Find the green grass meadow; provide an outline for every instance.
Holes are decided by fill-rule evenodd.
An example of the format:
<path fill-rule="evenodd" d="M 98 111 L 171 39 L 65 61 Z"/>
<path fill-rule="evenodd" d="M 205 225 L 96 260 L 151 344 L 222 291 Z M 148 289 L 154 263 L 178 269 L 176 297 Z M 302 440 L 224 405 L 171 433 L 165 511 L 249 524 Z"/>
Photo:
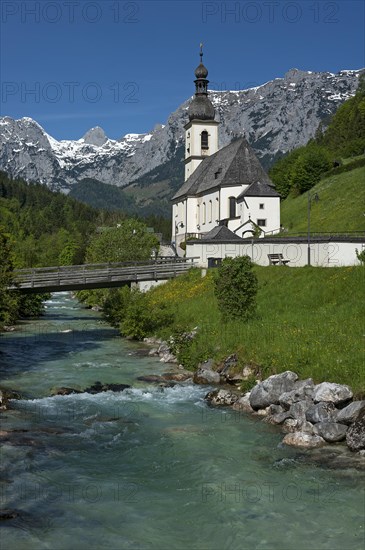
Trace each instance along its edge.
<path fill-rule="evenodd" d="M 316 192 L 319 198 L 319 202 L 311 201 L 311 232 L 341 233 L 356 231 L 365 231 L 365 167 L 362 167 L 323 179 L 310 191 L 312 197 Z M 281 223 L 290 233 L 307 232 L 307 204 L 308 200 L 307 193 L 296 197 L 289 196 L 281 204 Z M 282 236 L 288 236 L 287 232 Z"/>
<path fill-rule="evenodd" d="M 365 294 L 365 268 L 361 266 L 341 268 L 293 268 L 281 266 L 264 267 L 254 266 L 259 283 L 256 318 L 246 323 L 238 321 L 222 324 L 214 293 L 214 268 L 202 279 L 200 270 L 194 269 L 187 274 L 158 287 L 148 293 L 150 305 L 167 304 L 175 314 L 175 321 L 172 330 L 181 331 L 198 327 L 197 337 L 184 353 L 183 358 L 186 367 L 195 368 L 198 362 L 213 357 L 218 363 L 232 353 L 238 353 L 240 368 L 247 364 L 256 366 L 263 377 L 289 369 L 297 372 L 301 378 L 312 377 L 315 382 L 328 381 L 349 384 L 359 396 L 365 395 L 365 373 L 364 350 L 365 318 L 364 314 Z M 161 336 L 167 338 L 171 335 L 171 326 L 161 331 Z"/>

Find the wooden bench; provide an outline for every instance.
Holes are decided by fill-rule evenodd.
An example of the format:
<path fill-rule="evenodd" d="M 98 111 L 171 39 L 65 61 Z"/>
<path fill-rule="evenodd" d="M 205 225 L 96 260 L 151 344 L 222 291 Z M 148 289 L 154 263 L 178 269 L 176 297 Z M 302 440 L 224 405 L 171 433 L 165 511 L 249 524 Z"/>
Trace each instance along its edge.
<path fill-rule="evenodd" d="M 285 265 L 289 263 L 291 261 L 287 259 L 284 259 L 282 254 L 280 253 L 276 253 L 274 254 L 268 254 L 269 264 L 270 265 Z"/>

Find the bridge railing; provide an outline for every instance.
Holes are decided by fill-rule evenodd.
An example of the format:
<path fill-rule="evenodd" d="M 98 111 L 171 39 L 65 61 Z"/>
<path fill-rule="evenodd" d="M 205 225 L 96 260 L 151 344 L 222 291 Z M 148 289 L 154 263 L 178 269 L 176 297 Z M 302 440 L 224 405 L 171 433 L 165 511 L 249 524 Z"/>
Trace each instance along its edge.
<path fill-rule="evenodd" d="M 48 288 L 63 287 L 73 285 L 77 288 L 81 285 L 87 285 L 107 283 L 115 283 L 119 281 L 132 281 L 158 279 L 162 279 L 164 275 L 169 278 L 186 271 L 191 267 L 193 267 L 195 258 L 186 259 L 182 258 L 166 257 L 153 260 L 134 262 L 123 262 L 96 264 L 85 264 L 70 266 L 55 266 L 40 268 L 27 268 L 14 271 L 15 279 L 15 284 L 12 288 L 17 289 Z"/>
<path fill-rule="evenodd" d="M 28 268 L 23 268 L 14 270 L 15 274 L 37 273 L 46 272 L 44 273 L 64 272 L 81 271 L 98 269 L 119 268 L 160 265 L 173 264 L 184 264 L 189 263 L 193 264 L 196 258 L 184 258 L 167 256 L 169 257 L 162 257 L 152 260 L 138 261 L 116 262 L 94 263 L 74 265 L 62 266 L 38 267 Z"/>

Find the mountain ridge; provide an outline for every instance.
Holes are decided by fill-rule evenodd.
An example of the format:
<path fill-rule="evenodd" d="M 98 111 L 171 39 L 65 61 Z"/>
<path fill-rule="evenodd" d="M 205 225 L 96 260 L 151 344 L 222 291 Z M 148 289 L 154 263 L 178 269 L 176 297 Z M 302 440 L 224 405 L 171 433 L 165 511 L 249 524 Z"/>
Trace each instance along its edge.
<path fill-rule="evenodd" d="M 165 125 L 158 124 L 151 132 L 140 134 L 127 134 L 118 140 L 108 138 L 103 129 L 97 126 L 91 129 L 79 140 L 55 140 L 35 121 L 28 117 L 17 120 L 7 117 L 0 118 L 0 168 L 11 176 L 42 183 L 53 189 L 69 192 L 75 183 L 88 178 L 128 189 L 138 195 L 138 189 L 152 178 L 155 184 L 165 180 L 159 175 L 165 164 L 170 163 L 169 178 L 175 169 L 178 176 L 172 187 L 176 187 L 184 176 L 181 167 L 181 151 L 184 141 L 184 126 L 191 97 L 171 113 Z M 293 148 L 304 144 L 313 137 L 320 122 L 324 127 L 339 105 L 355 94 L 359 75 L 365 70 L 344 70 L 337 73 L 304 71 L 292 68 L 284 76 L 246 90 L 210 91 L 209 96 L 216 110 L 216 119 L 220 121 L 219 139 L 221 148 L 237 136 L 244 135 L 256 152 L 265 168 L 269 167 L 274 159 L 284 155 Z M 167 182 L 166 197 L 173 191 Z"/>

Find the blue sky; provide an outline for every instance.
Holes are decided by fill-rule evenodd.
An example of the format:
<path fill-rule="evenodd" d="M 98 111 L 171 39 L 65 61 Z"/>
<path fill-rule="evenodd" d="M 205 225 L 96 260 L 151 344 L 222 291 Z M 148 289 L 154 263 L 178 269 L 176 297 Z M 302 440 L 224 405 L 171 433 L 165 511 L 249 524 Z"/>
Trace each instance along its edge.
<path fill-rule="evenodd" d="M 244 89 L 284 75 L 290 69 L 337 72 L 343 69 L 358 69 L 364 67 L 364 2 L 360 0 L 316 1 L 287 1 L 273 0 L 222 2 L 181 1 L 55 0 L 1 0 L 1 114 L 17 118 L 28 116 L 34 118 L 56 139 L 79 139 L 90 127 L 101 126 L 110 138 L 117 139 L 127 133 L 146 133 L 158 123 L 165 123 L 170 113 L 194 92 L 193 72 L 199 61 L 199 42 L 204 42 L 204 61 L 209 71 L 210 89 Z"/>

